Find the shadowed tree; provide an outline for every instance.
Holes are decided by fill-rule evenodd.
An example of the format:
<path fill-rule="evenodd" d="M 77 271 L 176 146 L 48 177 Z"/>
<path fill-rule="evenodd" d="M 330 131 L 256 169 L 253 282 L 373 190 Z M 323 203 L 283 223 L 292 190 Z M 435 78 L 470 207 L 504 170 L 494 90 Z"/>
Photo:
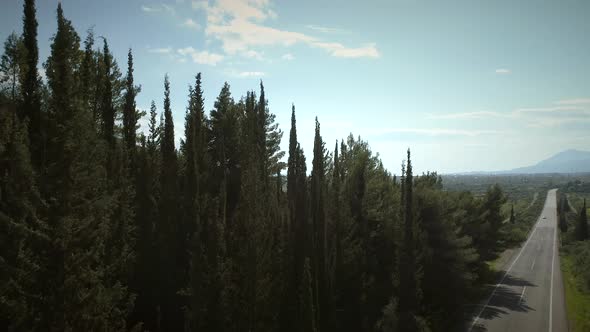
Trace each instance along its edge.
<path fill-rule="evenodd" d="M 21 90 L 23 103 L 22 106 L 22 118 L 29 118 L 29 126 L 28 124 L 31 155 L 34 167 L 38 169 L 42 167 L 43 162 L 45 156 L 44 143 L 44 126 L 42 126 L 40 81 L 37 69 L 39 53 L 37 42 L 37 32 L 38 24 L 36 18 L 35 0 L 24 0 L 23 31 L 22 39 L 25 51 L 25 59 L 22 66 L 23 76 L 22 88 Z"/>
<path fill-rule="evenodd" d="M 575 229 L 574 233 L 575 235 L 575 239 L 578 241 L 583 241 L 588 239 L 589 237 L 588 228 L 588 224 L 586 211 L 587 211 L 586 205 L 586 201 L 584 198 L 584 201 L 582 209 L 581 209 Z"/>

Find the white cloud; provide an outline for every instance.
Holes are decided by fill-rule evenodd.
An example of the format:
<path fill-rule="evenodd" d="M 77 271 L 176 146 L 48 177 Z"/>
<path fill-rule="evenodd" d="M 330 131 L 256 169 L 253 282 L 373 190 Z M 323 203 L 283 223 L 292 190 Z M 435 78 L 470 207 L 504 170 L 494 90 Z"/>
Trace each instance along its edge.
<path fill-rule="evenodd" d="M 433 114 L 428 116 L 428 118 L 435 119 L 477 119 L 493 117 L 510 117 L 512 113 L 504 113 L 489 111 L 476 111 L 474 112 L 457 113 L 439 114 Z"/>
<path fill-rule="evenodd" d="M 242 78 L 251 77 L 260 77 L 265 76 L 265 74 L 264 72 L 256 71 L 246 71 L 238 74 L 239 77 L 244 77 Z"/>
<path fill-rule="evenodd" d="M 496 69 L 495 72 L 497 74 L 511 74 L 511 70 L 504 68 L 500 68 L 502 69 Z"/>
<path fill-rule="evenodd" d="M 224 56 L 220 54 L 212 53 L 206 50 L 202 51 L 197 50 L 192 47 L 188 47 L 182 48 L 176 50 L 177 54 L 178 54 L 182 57 L 190 57 L 194 63 L 210 65 L 214 66 L 223 60 Z"/>
<path fill-rule="evenodd" d="M 213 5 L 199 1 L 193 1 L 192 6 L 198 10 L 204 10 L 207 16 L 207 26 L 205 30 L 205 36 L 215 38 L 221 42 L 223 50 L 228 54 L 245 54 L 253 48 L 267 46 L 280 46 L 287 47 L 297 43 L 301 43 L 326 50 L 330 55 L 338 57 L 357 58 L 364 57 L 375 58 L 380 56 L 375 44 L 368 44 L 361 47 L 349 47 L 337 42 L 325 41 L 303 33 L 274 28 L 263 24 L 266 20 L 277 18 L 276 14 L 271 7 L 270 0 L 217 0 Z"/>
<path fill-rule="evenodd" d="M 392 133 L 408 133 L 425 135 L 430 136 L 460 136 L 473 137 L 483 135 L 489 135 L 500 134 L 500 131 L 492 130 L 463 130 L 459 129 L 437 128 L 388 128 L 386 129 L 373 129 L 369 132 L 379 135 L 387 134 Z"/>
<path fill-rule="evenodd" d="M 362 57 L 377 58 L 381 55 L 374 44 L 369 44 L 362 47 L 356 48 L 348 48 L 343 45 L 339 43 L 333 42 L 311 42 L 312 45 L 326 50 L 333 56 L 337 57 L 350 58 L 360 58 Z"/>
<path fill-rule="evenodd" d="M 285 54 L 281 57 L 283 60 L 287 60 L 290 61 L 295 59 L 295 58 L 291 53 L 287 53 Z"/>
<path fill-rule="evenodd" d="M 554 104 L 563 105 L 575 105 L 586 104 L 590 104 L 590 98 L 578 98 L 574 99 L 571 99 L 561 100 L 554 102 Z"/>
<path fill-rule="evenodd" d="M 524 126 L 532 128 L 538 128 L 555 127 L 572 123 L 590 123 L 590 99 L 581 98 L 579 99 L 562 100 L 553 102 L 553 106 L 525 108 L 518 108 L 508 112 L 480 111 L 460 113 L 434 114 L 427 115 L 427 119 L 478 119 L 501 118 L 509 119 Z"/>
<path fill-rule="evenodd" d="M 206 10 L 208 7 L 208 2 L 205 0 L 193 0 L 191 4 L 193 9 L 196 10 Z"/>
<path fill-rule="evenodd" d="M 154 48 L 148 49 L 149 54 L 150 53 L 163 54 L 169 54 L 172 52 L 172 48 L 168 47 L 164 48 Z"/>
<path fill-rule="evenodd" d="M 536 128 L 548 128 L 561 126 L 566 124 L 575 123 L 590 123 L 590 117 L 568 117 L 562 118 L 552 117 L 536 118 L 532 119 L 527 123 L 527 127 Z"/>
<path fill-rule="evenodd" d="M 306 25 L 306 28 L 324 33 L 340 33 L 345 31 L 341 29 L 328 27 L 315 25 Z"/>
<path fill-rule="evenodd" d="M 152 13 L 166 12 L 170 14 L 175 14 L 175 9 L 171 6 L 167 4 L 161 4 L 157 5 L 143 5 L 141 6 L 141 10 L 145 12 Z"/>
<path fill-rule="evenodd" d="M 573 112 L 571 111 L 576 112 L 582 111 L 583 113 L 586 109 L 584 107 L 578 106 L 555 106 L 553 107 L 530 108 L 520 108 L 515 110 L 514 112 L 523 114 L 530 113 L 553 113 L 560 112 L 558 113 Z"/>
<path fill-rule="evenodd" d="M 263 53 L 258 52 L 254 50 L 249 50 L 244 53 L 244 54 L 246 57 L 255 59 L 259 60 L 263 60 L 264 58 L 262 54 Z"/>
<path fill-rule="evenodd" d="M 197 22 L 190 18 L 187 18 L 182 24 L 182 26 L 197 30 L 200 29 L 200 25 Z"/>

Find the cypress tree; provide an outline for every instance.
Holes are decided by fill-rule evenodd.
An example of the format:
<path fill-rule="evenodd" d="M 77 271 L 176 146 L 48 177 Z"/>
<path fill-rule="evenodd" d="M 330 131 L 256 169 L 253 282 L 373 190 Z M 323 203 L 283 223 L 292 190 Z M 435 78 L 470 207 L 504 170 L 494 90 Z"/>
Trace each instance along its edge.
<path fill-rule="evenodd" d="M 303 263 L 304 251 L 304 230 L 298 219 L 298 215 L 305 213 L 297 208 L 303 208 L 304 202 L 297 198 L 306 192 L 302 192 L 305 188 L 305 178 L 300 179 L 301 170 L 300 166 L 305 167 L 305 162 L 301 164 L 300 159 L 305 159 L 300 151 L 297 139 L 295 110 L 295 106 L 292 104 L 287 177 L 287 196 L 288 224 L 286 228 L 285 244 L 285 248 L 283 256 L 284 266 L 286 273 L 286 278 L 283 292 L 280 317 L 281 330 L 286 331 L 298 331 L 297 327 L 301 320 L 299 316 L 299 300 L 300 276 L 303 266 L 300 262 Z"/>
<path fill-rule="evenodd" d="M 167 74 L 164 81 L 164 124 L 161 141 L 161 173 L 160 178 L 161 188 L 159 218 L 156 228 L 160 272 L 159 286 L 161 290 L 160 300 L 161 328 L 165 330 L 179 330 L 183 320 L 180 304 L 180 297 L 177 293 L 181 288 L 180 282 L 182 273 L 181 264 L 182 260 L 179 250 L 180 246 L 178 239 L 180 229 L 179 225 L 177 203 L 179 199 L 178 190 L 178 170 L 174 136 L 174 126 L 170 104 L 170 84 Z"/>
<path fill-rule="evenodd" d="M 133 290 L 137 295 L 137 299 L 129 326 L 142 322 L 146 330 L 156 331 L 157 327 L 156 316 L 157 296 L 159 291 L 157 281 L 159 277 L 156 272 L 159 262 L 156 258 L 154 263 L 154 257 L 158 258 L 158 253 L 155 246 L 156 235 L 154 230 L 158 222 L 158 207 L 160 183 L 159 168 L 160 163 L 159 150 L 160 134 L 157 122 L 157 112 L 155 104 L 152 100 L 148 125 L 149 131 L 147 139 L 142 136 L 142 141 L 137 160 L 138 167 L 137 198 L 136 230 L 137 236 L 137 257 L 134 276 Z"/>
<path fill-rule="evenodd" d="M 418 331 L 418 327 L 415 318 L 418 308 L 418 290 L 416 278 L 416 272 L 415 241 L 414 234 L 415 230 L 412 197 L 413 199 L 413 181 L 412 166 L 410 158 L 410 151 L 408 148 L 407 157 L 407 162 L 404 176 L 402 179 L 402 199 L 403 210 L 404 232 L 399 270 L 400 274 L 399 294 L 399 316 L 398 327 L 400 331 Z"/>
<path fill-rule="evenodd" d="M 311 183 L 312 218 L 313 228 L 312 232 L 313 236 L 313 247 L 314 251 L 312 256 L 313 264 L 312 270 L 314 278 L 314 294 L 317 305 L 316 318 L 319 323 L 321 330 L 328 330 L 328 314 L 327 310 L 328 304 L 328 295 L 326 269 L 326 229 L 324 199 L 324 178 L 325 174 L 324 155 L 324 144 L 320 132 L 320 125 L 316 116 L 314 145 L 312 166 Z"/>
<path fill-rule="evenodd" d="M 303 267 L 303 272 L 302 281 L 300 285 L 299 292 L 300 301 L 301 305 L 300 309 L 301 325 L 301 329 L 298 331 L 305 332 L 313 332 L 317 331 L 316 327 L 317 325 L 316 320 L 316 316 L 313 297 L 313 283 L 309 258 L 305 258 L 305 261 Z"/>
<path fill-rule="evenodd" d="M 184 178 L 185 190 L 184 194 L 185 204 L 185 219 L 184 224 L 185 230 L 189 235 L 186 245 L 186 253 L 191 252 L 192 260 L 187 263 L 190 267 L 188 279 L 184 282 L 191 282 L 188 286 L 191 310 L 187 314 L 186 319 L 192 330 L 204 329 L 204 319 L 206 312 L 206 299 L 205 282 L 207 275 L 205 251 L 205 228 L 203 224 L 202 217 L 205 206 L 201 190 L 201 184 L 204 179 L 204 155 L 205 151 L 204 132 L 206 128 L 204 122 L 204 110 L 201 81 L 201 73 L 197 73 L 195 87 L 189 89 L 189 105 L 185 121 L 185 149 L 184 153 L 185 167 Z M 187 260 L 191 258 L 187 256 Z"/>
<path fill-rule="evenodd" d="M 96 61 L 93 48 L 95 40 L 93 30 L 89 29 L 87 32 L 87 36 L 84 42 L 85 47 L 80 73 L 80 92 L 82 99 L 82 107 L 88 110 L 93 110 L 93 97 L 95 93 L 96 77 Z"/>
<path fill-rule="evenodd" d="M 123 136 L 126 148 L 132 162 L 131 164 L 133 167 L 133 160 L 136 148 L 136 127 L 137 123 L 135 98 L 137 94 L 137 89 L 134 84 L 133 71 L 133 57 L 132 50 L 129 48 L 128 55 L 128 65 L 125 88 L 126 89 L 124 98 L 125 102 L 123 110 Z"/>
<path fill-rule="evenodd" d="M 279 172 L 287 166 L 280 160 L 284 157 L 285 152 L 280 150 L 280 145 L 283 133 L 275 121 L 275 114 L 271 113 L 267 105 L 268 105 L 263 84 L 261 80 L 260 85 L 260 96 L 257 106 L 257 110 L 259 143 L 258 144 L 261 155 L 262 165 L 262 170 L 261 175 L 265 180 L 264 184 L 266 187 L 270 176 Z"/>
<path fill-rule="evenodd" d="M 509 222 L 512 224 L 516 223 L 515 222 L 514 205 L 512 205 L 511 208 L 510 217 Z"/>
<path fill-rule="evenodd" d="M 297 177 L 296 179 L 297 155 L 297 134 L 296 129 L 295 106 L 292 104 L 291 123 L 289 146 L 288 166 L 287 183 L 287 188 L 288 204 L 290 213 L 290 217 L 291 227 L 293 227 L 294 219 L 295 205 L 296 185 Z"/>
<path fill-rule="evenodd" d="M 577 241 L 583 241 L 588 239 L 589 237 L 588 228 L 588 224 L 586 210 L 586 201 L 584 198 L 584 203 L 579 216 L 578 221 L 576 225 L 575 232 L 575 237 Z"/>
<path fill-rule="evenodd" d="M 36 13 L 35 0 L 25 0 L 23 5 L 24 9 L 23 22 L 23 44 L 26 51 L 26 56 L 23 69 L 24 71 L 22 87 L 22 98 L 23 102 L 22 109 L 22 118 L 28 118 L 30 123 L 28 124 L 31 155 L 35 167 L 40 168 L 45 154 L 43 140 L 43 127 L 41 123 L 41 109 L 40 82 L 37 69 L 39 52 L 37 41 L 37 31 L 38 25 L 36 17 Z"/>
<path fill-rule="evenodd" d="M 112 59 L 106 38 L 103 38 L 103 57 L 104 65 L 103 80 L 104 78 L 101 103 L 101 131 L 103 139 L 107 142 L 109 147 L 113 149 L 115 145 L 114 129 L 115 115 L 115 109 L 113 103 L 113 90 L 111 78 Z"/>

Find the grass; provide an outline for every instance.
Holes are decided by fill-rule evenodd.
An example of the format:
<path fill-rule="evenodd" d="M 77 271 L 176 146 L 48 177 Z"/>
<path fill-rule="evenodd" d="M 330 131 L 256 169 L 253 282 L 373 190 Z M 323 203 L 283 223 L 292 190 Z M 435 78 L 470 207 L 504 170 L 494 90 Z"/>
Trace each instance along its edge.
<path fill-rule="evenodd" d="M 590 294 L 585 294 L 580 291 L 576 285 L 577 282 L 572 272 L 572 258 L 567 255 L 563 255 L 561 258 L 561 265 L 565 286 L 565 295 L 566 299 L 567 315 L 569 322 L 569 327 L 571 332 L 590 332 Z"/>

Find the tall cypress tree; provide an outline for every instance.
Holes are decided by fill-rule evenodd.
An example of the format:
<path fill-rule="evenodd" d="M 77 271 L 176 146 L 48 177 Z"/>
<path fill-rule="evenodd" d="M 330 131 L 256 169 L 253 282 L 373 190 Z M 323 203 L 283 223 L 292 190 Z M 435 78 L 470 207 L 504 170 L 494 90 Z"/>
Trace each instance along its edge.
<path fill-rule="evenodd" d="M 133 314 L 130 318 L 130 326 L 142 322 L 146 330 L 157 331 L 157 314 L 156 307 L 158 303 L 156 297 L 158 295 L 157 272 L 159 261 L 153 259 L 158 257 L 158 253 L 155 249 L 155 230 L 159 210 L 158 203 L 160 183 L 159 168 L 160 163 L 159 152 L 160 133 L 157 123 L 157 112 L 155 102 L 151 102 L 147 139 L 142 136 L 142 143 L 137 158 L 138 171 L 137 192 L 136 226 L 137 242 L 137 256 L 132 291 L 137 294 L 137 299 Z"/>
<path fill-rule="evenodd" d="M 206 235 L 205 212 L 206 208 L 201 186 L 204 182 L 204 164 L 206 148 L 205 141 L 204 103 L 201 78 L 201 73 L 197 73 L 195 87 L 189 90 L 189 106 L 185 122 L 185 191 L 184 195 L 186 208 L 185 223 L 191 235 L 191 241 L 189 249 L 192 258 L 190 263 L 189 280 L 190 310 L 187 314 L 186 319 L 190 329 L 195 330 L 205 329 L 205 317 L 207 313 L 207 301 L 206 282 L 209 275 L 206 257 Z"/>
<path fill-rule="evenodd" d="M 96 61 L 93 47 L 95 43 L 93 29 L 88 29 L 87 36 L 84 42 L 84 53 L 80 71 L 80 92 L 82 100 L 82 107 L 89 111 L 93 109 L 92 101 L 95 93 L 96 77 Z"/>
<path fill-rule="evenodd" d="M 320 132 L 320 125 L 316 116 L 313 155 L 311 181 L 312 220 L 313 248 L 312 259 L 313 265 L 312 269 L 313 277 L 314 294 L 316 305 L 316 318 L 319 323 L 320 330 L 328 330 L 329 313 L 327 312 L 328 302 L 328 295 L 326 269 L 326 229 L 324 199 L 324 181 L 325 173 L 324 156 L 325 152 L 324 145 Z"/>
<path fill-rule="evenodd" d="M 399 298 L 399 307 L 398 309 L 400 314 L 398 327 L 400 331 L 418 331 L 418 326 L 415 317 L 417 313 L 419 301 L 416 277 L 415 235 L 415 230 L 412 197 L 413 199 L 413 181 L 412 166 L 410 156 L 410 151 L 408 148 L 407 155 L 407 162 L 405 172 L 403 179 L 402 196 L 404 231 L 399 269 L 400 273 Z"/>
<path fill-rule="evenodd" d="M 114 148 L 115 144 L 114 130 L 115 114 L 115 109 L 113 103 L 113 90 L 111 78 L 112 59 L 106 38 L 103 38 L 103 55 L 104 67 L 103 80 L 104 78 L 101 103 L 101 131 L 103 139 L 107 142 L 110 148 Z"/>
<path fill-rule="evenodd" d="M 33 163 L 37 168 L 41 167 L 45 154 L 43 140 L 41 109 L 40 83 L 37 69 L 39 53 L 37 41 L 37 31 L 38 25 L 36 17 L 36 13 L 35 0 L 24 0 L 23 31 L 23 44 L 26 51 L 26 55 L 24 71 L 24 79 L 22 83 L 22 97 L 23 101 L 22 110 L 22 118 L 29 118 L 29 136 L 31 152 Z"/>
<path fill-rule="evenodd" d="M 296 127 L 295 106 L 292 104 L 291 115 L 291 123 L 289 143 L 289 150 L 287 176 L 287 194 L 288 224 L 286 228 L 285 244 L 285 249 L 283 255 L 284 268 L 287 276 L 283 292 L 283 300 L 281 304 L 280 321 L 281 330 L 286 331 L 298 331 L 297 327 L 300 321 L 299 313 L 299 298 L 298 293 L 300 285 L 298 263 L 304 255 L 303 250 L 297 251 L 304 244 L 297 241 L 302 239 L 301 232 L 303 231 L 297 221 L 297 201 L 298 193 L 304 188 L 298 188 L 299 174 L 300 174 L 299 165 L 300 153 L 298 147 Z"/>
<path fill-rule="evenodd" d="M 125 88 L 126 89 L 124 98 L 125 102 L 123 110 L 123 136 L 126 148 L 133 165 L 133 158 L 135 154 L 136 146 L 136 127 L 137 123 L 135 98 L 137 94 L 137 89 L 134 84 L 133 71 L 133 57 L 132 50 L 129 48 L 128 55 L 128 65 Z"/>
<path fill-rule="evenodd" d="M 579 216 L 578 221 L 575 228 L 575 237 L 577 241 L 583 241 L 588 239 L 589 238 L 588 227 L 588 223 L 586 209 L 587 211 L 586 205 L 586 201 L 584 198 L 584 203 Z"/>
<path fill-rule="evenodd" d="M 161 141 L 161 173 L 160 177 L 161 187 L 159 218 L 156 228 L 160 272 L 159 286 L 161 290 L 160 300 L 161 326 L 162 330 L 179 330 L 182 325 L 181 299 L 177 292 L 181 289 L 180 278 L 183 272 L 180 266 L 182 260 L 179 250 L 180 246 L 178 242 L 179 227 L 177 203 L 179 199 L 178 188 L 178 169 L 174 135 L 174 126 L 170 102 L 170 84 L 167 74 L 164 81 L 164 124 Z"/>

